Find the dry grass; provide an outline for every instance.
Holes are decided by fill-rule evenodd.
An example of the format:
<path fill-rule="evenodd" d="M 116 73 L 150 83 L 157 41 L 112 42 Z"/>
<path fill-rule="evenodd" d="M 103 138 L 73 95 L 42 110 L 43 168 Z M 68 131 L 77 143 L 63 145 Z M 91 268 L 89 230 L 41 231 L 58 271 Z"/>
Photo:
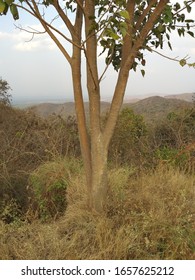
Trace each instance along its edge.
<path fill-rule="evenodd" d="M 71 178 L 67 193 L 68 207 L 64 216 L 58 220 L 43 224 L 38 220 L 34 220 L 31 224 L 23 222 L 7 225 L 0 223 L 0 259 L 195 259 L 195 180 L 194 176 L 187 175 L 179 171 L 161 167 L 153 173 L 147 174 L 141 174 L 138 178 L 132 169 L 126 168 L 114 169 L 109 172 L 109 186 L 110 184 L 109 197 L 105 210 L 105 215 L 100 215 L 89 211 L 86 207 L 86 196 L 84 184 L 84 177 L 81 173 Z"/>

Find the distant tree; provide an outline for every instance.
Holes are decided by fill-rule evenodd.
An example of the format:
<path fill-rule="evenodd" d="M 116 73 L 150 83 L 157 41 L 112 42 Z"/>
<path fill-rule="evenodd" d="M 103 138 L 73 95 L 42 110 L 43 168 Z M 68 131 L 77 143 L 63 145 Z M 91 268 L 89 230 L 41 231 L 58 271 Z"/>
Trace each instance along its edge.
<path fill-rule="evenodd" d="M 154 52 L 156 48 L 163 48 L 165 41 L 172 50 L 170 39 L 172 31 L 176 30 L 181 38 L 187 34 L 194 37 L 194 34 L 191 28 L 195 20 L 187 19 L 184 10 L 190 13 L 195 0 L 181 1 L 182 3 L 166 0 L 118 0 L 114 1 L 108 0 L 70 0 L 66 1 L 56 0 L 0 0 L 0 13 L 5 14 L 10 10 L 15 20 L 19 19 L 19 11 L 20 9 L 36 18 L 42 25 L 45 31 L 53 40 L 69 64 L 71 69 L 74 95 L 81 149 L 85 170 L 88 191 L 89 207 L 99 212 L 103 211 L 103 207 L 107 194 L 107 166 L 108 150 L 109 146 L 123 101 L 130 70 L 140 69 L 143 77 L 145 73 L 143 68 L 146 63 L 144 55 L 144 51 Z M 107 70 L 111 64 L 118 73 L 117 81 L 111 81 L 115 86 L 111 105 L 106 124 L 103 128 L 101 125 L 101 111 L 100 107 L 101 95 L 101 89 L 100 85 L 104 77 Z M 81 73 L 81 61 L 85 59 L 86 65 L 86 81 L 89 100 L 90 128 L 90 132 L 88 132 L 84 107 Z M 105 54 L 105 69 L 101 72 L 98 66 L 98 58 L 101 54 Z M 186 57 L 178 61 L 182 67 L 188 63 Z M 30 29 L 33 35 L 45 33 Z M 64 28 L 59 27 L 59 19 L 64 24 Z M 54 15 L 50 20 L 49 15 Z"/>
<path fill-rule="evenodd" d="M 3 103 L 5 105 L 11 105 L 11 94 L 9 93 L 11 89 L 11 88 L 6 80 L 3 80 L 1 77 L 0 80 L 0 101 L 1 105 Z"/>

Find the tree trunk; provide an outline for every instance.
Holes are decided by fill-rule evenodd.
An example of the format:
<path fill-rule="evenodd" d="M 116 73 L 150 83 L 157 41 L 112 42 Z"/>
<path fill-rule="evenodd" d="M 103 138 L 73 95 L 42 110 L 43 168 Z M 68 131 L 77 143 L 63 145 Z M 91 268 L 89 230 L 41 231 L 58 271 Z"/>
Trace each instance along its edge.
<path fill-rule="evenodd" d="M 91 202 L 90 207 L 96 211 L 99 212 L 103 212 L 105 203 L 106 202 L 107 190 L 108 187 L 107 182 L 107 151 L 104 146 L 102 135 L 101 133 L 96 140 L 97 141 L 93 141 L 92 146 L 91 156 L 92 164 L 92 179 L 91 184 L 92 182 L 91 191 Z"/>

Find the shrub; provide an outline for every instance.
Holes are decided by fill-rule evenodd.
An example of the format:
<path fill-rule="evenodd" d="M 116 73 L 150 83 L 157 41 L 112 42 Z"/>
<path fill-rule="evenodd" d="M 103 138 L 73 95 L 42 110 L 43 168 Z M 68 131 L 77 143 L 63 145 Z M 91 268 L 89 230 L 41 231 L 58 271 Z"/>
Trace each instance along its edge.
<path fill-rule="evenodd" d="M 60 216 L 66 210 L 67 204 L 66 192 L 71 180 L 71 175 L 79 173 L 79 165 L 74 160 L 68 159 L 70 160 L 64 159 L 66 160 L 57 160 L 54 162 L 47 162 L 39 166 L 30 176 L 29 182 L 30 184 L 30 190 L 33 195 L 33 201 L 32 201 L 38 212 L 39 216 L 42 220 L 47 220 L 53 217 L 55 218 Z"/>
<path fill-rule="evenodd" d="M 128 108 L 124 108 L 120 114 L 114 132 L 111 142 L 109 150 L 109 159 L 119 164 L 123 164 L 138 165 L 142 164 L 143 160 L 143 156 L 145 152 L 143 142 L 145 137 L 147 133 L 147 129 L 142 116 L 134 114 L 132 110 Z"/>

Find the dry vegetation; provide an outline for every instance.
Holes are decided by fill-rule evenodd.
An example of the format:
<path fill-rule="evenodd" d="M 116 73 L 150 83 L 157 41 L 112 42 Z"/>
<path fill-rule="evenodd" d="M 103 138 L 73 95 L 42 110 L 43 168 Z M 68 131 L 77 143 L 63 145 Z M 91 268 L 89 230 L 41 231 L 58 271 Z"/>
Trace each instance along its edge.
<path fill-rule="evenodd" d="M 104 215 L 99 215 L 90 211 L 86 207 L 86 198 L 83 169 L 79 155 L 77 131 L 74 120 L 50 119 L 48 123 L 28 113 L 8 108 L 1 109 L 0 114 L 0 188 L 0 259 L 90 259 L 195 259 L 195 200 L 194 149 L 188 149 L 186 155 L 183 151 L 185 146 L 193 145 L 194 137 L 194 117 L 185 124 L 186 117 L 169 119 L 169 130 L 164 131 L 165 123 L 152 133 L 137 134 L 134 125 L 143 124 L 143 120 L 136 119 L 128 128 L 132 130 L 139 139 L 139 144 L 135 145 L 135 153 L 140 149 L 139 161 L 133 159 L 133 148 L 129 157 L 123 157 L 119 139 L 112 144 L 113 149 L 120 152 L 120 162 L 111 156 L 109 166 L 109 192 Z M 125 148 L 127 152 L 133 142 L 125 141 Z M 167 138 L 167 134 L 171 135 L 171 140 Z M 142 158 L 143 164 L 138 166 Z M 186 169 L 186 164 L 192 167 Z"/>

